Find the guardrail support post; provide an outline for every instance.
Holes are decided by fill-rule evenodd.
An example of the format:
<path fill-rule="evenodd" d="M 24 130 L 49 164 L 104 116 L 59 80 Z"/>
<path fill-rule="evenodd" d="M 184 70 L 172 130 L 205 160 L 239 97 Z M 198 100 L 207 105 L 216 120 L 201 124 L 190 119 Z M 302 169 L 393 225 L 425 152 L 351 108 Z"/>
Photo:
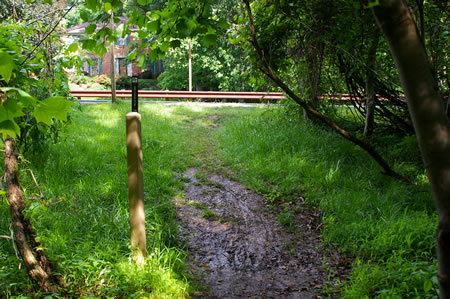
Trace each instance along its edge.
<path fill-rule="evenodd" d="M 136 112 L 129 112 L 126 116 L 126 136 L 127 150 L 128 172 L 128 179 L 129 201 L 131 244 L 134 259 L 136 263 L 141 264 L 143 263 L 146 256 L 146 239 L 145 222 L 144 199 L 143 164 L 142 166 L 143 160 L 141 142 L 141 115 Z"/>

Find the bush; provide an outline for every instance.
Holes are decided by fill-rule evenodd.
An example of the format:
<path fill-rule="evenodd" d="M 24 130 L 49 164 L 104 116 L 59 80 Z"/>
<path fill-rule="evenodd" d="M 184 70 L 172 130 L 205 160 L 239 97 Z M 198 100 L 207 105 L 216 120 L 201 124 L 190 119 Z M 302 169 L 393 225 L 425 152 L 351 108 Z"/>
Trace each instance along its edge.
<path fill-rule="evenodd" d="M 70 80 L 71 82 L 79 85 L 80 84 L 85 84 L 89 82 L 92 79 L 82 74 L 80 74 L 74 73 L 70 78 Z"/>
<path fill-rule="evenodd" d="M 104 75 L 101 75 L 93 77 L 93 81 L 96 83 L 103 85 L 107 87 L 110 87 L 111 85 L 111 80 L 108 76 L 103 74 Z"/>
<path fill-rule="evenodd" d="M 157 84 L 157 80 L 153 79 L 139 79 L 138 84 L 138 88 L 141 90 L 158 90 L 159 88 Z M 131 89 L 131 78 L 126 76 L 121 76 L 116 79 L 116 89 Z"/>
<path fill-rule="evenodd" d="M 138 85 L 139 83 L 139 89 L 144 90 L 158 90 L 159 88 L 156 79 L 140 79 Z"/>
<path fill-rule="evenodd" d="M 155 76 L 151 70 L 146 70 L 142 72 L 139 76 L 139 78 L 144 79 L 155 79 Z"/>
<path fill-rule="evenodd" d="M 116 78 L 116 89 L 131 89 L 131 78 L 130 78 L 126 76 L 119 76 L 117 77 Z"/>

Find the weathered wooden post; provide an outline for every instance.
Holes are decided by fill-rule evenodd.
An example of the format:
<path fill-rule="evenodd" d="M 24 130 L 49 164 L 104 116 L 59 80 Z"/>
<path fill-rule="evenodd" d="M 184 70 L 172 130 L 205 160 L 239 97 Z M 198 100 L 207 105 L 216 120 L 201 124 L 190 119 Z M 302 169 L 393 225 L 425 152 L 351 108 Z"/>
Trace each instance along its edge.
<path fill-rule="evenodd" d="M 135 262 L 139 264 L 143 263 L 146 256 L 146 239 L 145 222 L 144 199 L 143 165 L 143 159 L 141 143 L 141 116 L 137 111 L 137 104 L 136 104 L 134 111 L 130 112 L 126 115 L 126 136 L 127 150 L 128 172 L 129 207 L 130 217 L 131 245 Z M 132 96 L 136 98 L 132 99 L 132 103 L 137 103 L 137 87 L 136 83 L 136 92 L 133 92 Z"/>

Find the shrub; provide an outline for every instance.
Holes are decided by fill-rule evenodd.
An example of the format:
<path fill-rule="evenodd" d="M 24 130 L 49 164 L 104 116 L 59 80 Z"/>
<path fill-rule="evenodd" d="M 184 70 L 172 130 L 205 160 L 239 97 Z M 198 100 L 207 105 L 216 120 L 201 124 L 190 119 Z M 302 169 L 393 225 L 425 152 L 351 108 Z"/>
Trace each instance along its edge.
<path fill-rule="evenodd" d="M 96 83 L 103 85 L 107 86 L 105 87 L 110 87 L 111 85 L 111 80 L 108 76 L 103 74 L 104 75 L 101 75 L 93 77 L 93 81 Z"/>
<path fill-rule="evenodd" d="M 70 78 L 70 80 L 71 82 L 79 85 L 80 84 L 85 84 L 89 82 L 90 80 L 90 78 L 82 74 L 80 74 L 74 73 Z"/>
<path fill-rule="evenodd" d="M 116 78 L 116 89 L 131 89 L 131 79 L 129 77 L 125 76 L 119 76 L 117 77 Z"/>

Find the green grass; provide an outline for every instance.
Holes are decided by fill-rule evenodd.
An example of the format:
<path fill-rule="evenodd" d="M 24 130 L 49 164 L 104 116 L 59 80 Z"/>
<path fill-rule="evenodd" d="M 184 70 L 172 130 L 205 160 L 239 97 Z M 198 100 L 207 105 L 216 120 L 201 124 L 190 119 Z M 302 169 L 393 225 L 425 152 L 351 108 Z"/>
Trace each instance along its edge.
<path fill-rule="evenodd" d="M 81 110 L 73 114 L 73 123 L 63 136 L 60 142 L 51 146 L 48 151 L 28 157 L 45 196 L 46 202 L 31 202 L 28 212 L 49 258 L 58 262 L 58 271 L 64 275 L 71 291 L 75 295 L 121 296 L 136 297 L 151 295 L 155 298 L 180 298 L 189 292 L 189 284 L 184 274 L 184 253 L 180 248 L 171 197 L 182 188 L 182 184 L 177 178 L 176 174 L 183 171 L 192 160 L 190 156 L 183 155 L 187 131 L 173 108 L 151 105 L 141 107 L 142 119 L 147 241 L 149 255 L 143 268 L 138 268 L 130 263 L 127 174 L 125 136 L 125 114 L 130 109 L 129 105 L 104 105 L 83 106 Z M 32 292 L 30 284 L 23 269 L 19 270 L 10 244 L 2 238 L 0 245 L 1 260 L 0 265 L 0 296 Z M 8 227 L 10 220 L 8 205 L 3 197 L 0 209 L 0 234 L 9 234 Z M 23 171 L 21 181 L 26 188 L 25 195 L 30 196 L 34 188 L 28 176 Z"/>
<path fill-rule="evenodd" d="M 239 180 L 264 195 L 269 206 L 279 206 L 279 221 L 290 231 L 297 234 L 292 210 L 301 194 L 306 199 L 303 204 L 321 208 L 323 220 L 323 242 L 356 258 L 349 281 L 340 284 L 341 298 L 436 298 L 437 291 L 434 240 L 437 217 L 428 184 L 418 154 L 414 138 L 378 137 L 375 144 L 399 172 L 406 174 L 417 184 L 407 185 L 381 174 L 380 169 L 366 154 L 335 134 L 306 122 L 277 108 L 207 108 L 194 105 L 186 106 L 142 105 L 144 170 L 148 257 L 143 267 L 134 266 L 130 261 L 125 133 L 125 115 L 130 103 L 85 106 L 73 114 L 73 123 L 62 135 L 62 139 L 44 152 L 27 157 L 46 197 L 45 201 L 29 201 L 27 212 L 38 232 L 38 236 L 50 258 L 58 262 L 58 272 L 64 275 L 73 296 L 87 295 L 126 297 L 181 298 L 194 289 L 185 271 L 183 244 L 179 243 L 171 198 L 182 192 L 184 179 L 181 174 L 189 167 L 201 168 L 197 179 L 209 185 L 207 173 L 218 172 L 228 176 L 235 176 L 218 164 L 220 159 L 235 172 Z M 0 297 L 24 294 L 33 295 L 35 290 L 22 266 L 20 270 L 10 242 L 0 238 Z M 0 235 L 9 235 L 9 207 L 3 194 L 0 209 Z M 35 196 L 36 190 L 26 170 L 21 169 L 21 182 L 26 196 Z"/>
<path fill-rule="evenodd" d="M 434 245 L 434 236 L 437 220 L 432 196 L 417 154 L 417 144 L 410 138 L 400 141 L 396 138 L 388 136 L 379 141 L 379 149 L 394 165 L 397 170 L 410 176 L 418 184 L 408 185 L 381 174 L 381 169 L 362 151 L 335 134 L 303 121 L 300 117 L 287 117 L 283 109 L 274 108 L 264 111 L 257 111 L 252 115 L 224 122 L 224 128 L 216 134 L 225 163 L 238 173 L 242 181 L 264 195 L 269 204 L 284 204 L 294 202 L 301 195 L 306 196 L 305 204 L 320 207 L 324 221 L 323 240 L 330 245 L 358 259 L 348 282 L 341 286 L 343 298 L 377 297 L 382 298 L 435 298 L 437 290 Z M 284 209 L 278 219 L 286 226 L 290 226 L 289 213 Z"/>

